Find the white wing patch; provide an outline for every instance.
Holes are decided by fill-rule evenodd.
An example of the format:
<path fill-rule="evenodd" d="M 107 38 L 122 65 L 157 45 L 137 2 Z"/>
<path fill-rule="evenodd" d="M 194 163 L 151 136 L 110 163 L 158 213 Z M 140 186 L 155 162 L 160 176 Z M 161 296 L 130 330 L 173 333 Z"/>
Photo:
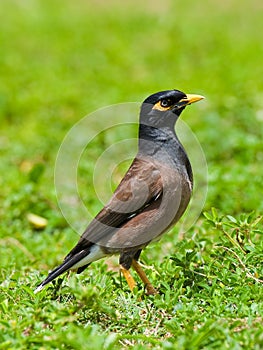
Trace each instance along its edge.
<path fill-rule="evenodd" d="M 98 245 L 93 245 L 91 248 L 90 253 L 81 260 L 71 267 L 71 269 L 75 269 L 83 266 L 92 262 L 100 259 L 106 256 L 106 255 Z"/>

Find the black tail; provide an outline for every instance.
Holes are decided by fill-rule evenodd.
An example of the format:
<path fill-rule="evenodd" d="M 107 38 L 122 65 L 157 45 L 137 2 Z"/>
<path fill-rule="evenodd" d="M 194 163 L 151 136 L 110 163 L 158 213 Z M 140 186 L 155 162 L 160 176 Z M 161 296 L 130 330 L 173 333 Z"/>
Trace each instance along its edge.
<path fill-rule="evenodd" d="M 72 256 L 67 256 L 63 263 L 52 271 L 49 274 L 45 280 L 40 283 L 37 287 L 34 292 L 35 294 L 42 290 L 45 285 L 46 285 L 63 273 L 70 269 L 72 267 L 90 253 L 86 250 L 83 250 L 78 253 Z"/>

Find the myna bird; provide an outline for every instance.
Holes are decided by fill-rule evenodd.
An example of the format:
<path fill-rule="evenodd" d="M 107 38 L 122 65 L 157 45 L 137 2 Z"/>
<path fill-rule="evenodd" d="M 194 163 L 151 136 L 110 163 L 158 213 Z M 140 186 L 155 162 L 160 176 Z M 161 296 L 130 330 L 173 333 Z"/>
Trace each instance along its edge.
<path fill-rule="evenodd" d="M 193 182 L 191 165 L 186 153 L 177 136 L 174 129 L 176 121 L 186 106 L 205 98 L 199 95 L 186 94 L 177 90 L 168 90 L 153 94 L 146 99 L 141 106 L 140 115 L 138 152 L 130 167 L 109 201 L 91 222 L 80 238 L 78 243 L 65 258 L 62 264 L 53 270 L 41 284 L 35 289 L 35 293 L 41 290 L 47 284 L 63 273 L 71 269 L 76 270 L 80 273 L 88 267 L 92 262 L 113 254 L 120 254 L 119 260 L 120 268 L 131 290 L 135 287 L 135 282 L 128 269 L 132 266 L 145 285 L 147 294 L 155 294 L 156 291 L 151 284 L 138 261 L 141 252 L 151 241 L 159 239 L 163 233 L 176 223 L 185 211 L 191 197 Z"/>

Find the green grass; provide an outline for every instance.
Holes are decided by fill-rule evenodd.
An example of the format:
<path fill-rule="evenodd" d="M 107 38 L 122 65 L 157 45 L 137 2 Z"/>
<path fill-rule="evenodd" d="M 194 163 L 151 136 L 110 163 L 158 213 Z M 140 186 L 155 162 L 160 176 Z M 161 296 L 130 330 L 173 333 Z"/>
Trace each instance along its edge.
<path fill-rule="evenodd" d="M 236 0 L 225 2 L 208 0 L 204 3 L 185 1 L 140 1 L 119 2 L 77 1 L 12 1 L 3 0 L 1 4 L 0 59 L 0 151 L 1 219 L 0 240 L 1 244 L 0 349 L 130 349 L 261 349 L 263 345 L 263 260 L 262 219 L 263 128 L 262 3 L 258 1 L 240 3 Z M 188 108 L 182 117 L 198 138 L 206 156 L 208 168 L 208 193 L 203 213 L 184 236 L 175 228 L 159 242 L 148 247 L 142 255 L 148 276 L 160 293 L 156 296 L 145 297 L 141 282 L 133 296 L 117 271 L 117 258 L 96 262 L 81 275 L 70 274 L 34 296 L 33 289 L 52 267 L 59 263 L 79 238 L 64 219 L 57 205 L 53 177 L 56 157 L 61 143 L 68 130 L 85 115 L 101 107 L 123 102 L 139 102 L 155 91 L 177 88 L 186 92 L 206 95 L 206 100 Z M 136 135 L 136 127 L 132 127 L 98 135 L 85 152 L 79 171 L 80 184 L 85 202 L 93 215 L 101 206 L 92 185 L 93 165 L 100 154 L 115 142 Z M 44 230 L 35 230 L 27 220 L 27 213 L 37 214 L 49 220 Z M 127 162 L 114 171 L 114 184 L 119 179 Z"/>

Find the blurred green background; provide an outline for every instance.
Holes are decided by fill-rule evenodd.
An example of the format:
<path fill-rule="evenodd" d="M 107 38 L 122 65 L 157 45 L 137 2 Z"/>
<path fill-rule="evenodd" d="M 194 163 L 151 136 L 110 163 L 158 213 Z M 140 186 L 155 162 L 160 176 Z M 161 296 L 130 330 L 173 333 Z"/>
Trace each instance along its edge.
<path fill-rule="evenodd" d="M 204 211 L 215 207 L 224 215 L 237 216 L 255 211 L 256 215 L 262 213 L 263 133 L 263 48 L 262 42 L 263 24 L 263 3 L 257 0 L 241 2 L 236 0 L 176 1 L 169 0 L 157 1 L 88 1 L 30 0 L 12 1 L 2 0 L 0 6 L 0 121 L 1 125 L 0 142 L 1 227 L 0 234 L 3 251 L 0 259 L 2 267 L 1 279 L 4 286 L 10 282 L 13 289 L 20 283 L 33 287 L 38 281 L 32 270 L 46 271 L 60 261 L 77 239 L 64 220 L 57 205 L 53 180 L 54 165 L 61 142 L 69 129 L 84 116 L 101 107 L 123 102 L 141 102 L 149 95 L 157 91 L 176 88 L 189 93 L 199 93 L 206 97 L 205 101 L 187 109 L 182 117 L 192 129 L 202 145 L 208 164 L 208 194 Z M 94 214 L 100 207 L 92 188 L 92 170 L 90 163 L 115 140 L 104 136 L 94 142 L 89 152 L 91 160 L 87 159 L 81 171 L 87 182 L 87 202 Z M 35 232 L 27 220 L 28 211 L 47 218 L 48 224 L 42 233 Z M 148 256 L 158 259 L 161 249 L 157 247 Z M 197 224 L 204 231 L 202 215 Z M 12 300 L 21 300 L 18 293 Z M 6 291 L 0 300 L 6 300 Z"/>
<path fill-rule="evenodd" d="M 0 100 L 2 133 L 1 142 L 2 159 L 1 163 L 3 198 L 14 192 L 14 183 L 24 183 L 24 176 L 19 169 L 19 164 L 27 159 L 31 164 L 40 163 L 45 165 L 44 191 L 51 190 L 52 178 L 54 162 L 60 143 L 71 126 L 85 115 L 101 107 L 122 102 L 140 102 L 150 94 L 160 90 L 174 88 L 205 95 L 206 101 L 185 111 L 183 118 L 191 127 L 201 143 L 207 158 L 209 169 L 209 188 L 207 208 L 214 206 L 232 213 L 263 208 L 260 193 L 263 155 L 261 146 L 262 138 L 263 83 L 262 78 L 262 6 L 259 1 L 245 2 L 240 6 L 237 1 L 175 2 L 166 0 L 160 4 L 154 1 L 138 2 L 128 1 L 123 4 L 117 1 L 103 2 L 77 0 L 73 2 L 47 1 L 2 1 L 1 6 L 1 59 Z"/>

